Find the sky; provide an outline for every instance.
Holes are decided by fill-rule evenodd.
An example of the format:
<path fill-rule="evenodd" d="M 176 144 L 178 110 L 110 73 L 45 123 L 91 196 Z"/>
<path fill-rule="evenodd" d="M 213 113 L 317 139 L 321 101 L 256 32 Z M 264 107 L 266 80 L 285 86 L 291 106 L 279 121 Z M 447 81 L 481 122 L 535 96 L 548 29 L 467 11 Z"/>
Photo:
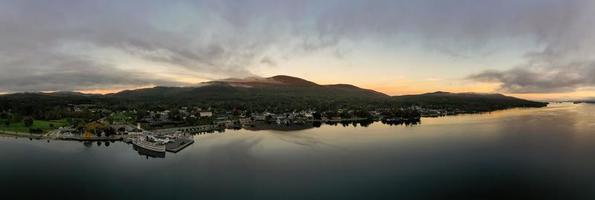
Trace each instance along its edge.
<path fill-rule="evenodd" d="M 283 74 L 299 77 L 323 84 L 346 83 L 377 90 L 391 95 L 412 94 L 437 91 L 500 93 L 537 100 L 555 100 L 595 98 L 595 14 L 595 0 L 322 0 L 173 0 L 169 1 L 147 0 L 0 0 L 0 93 L 43 91 L 79 91 L 91 93 L 102 93 L 161 85 L 168 86 L 190 86 L 207 81 L 235 77 L 265 77 Z"/>

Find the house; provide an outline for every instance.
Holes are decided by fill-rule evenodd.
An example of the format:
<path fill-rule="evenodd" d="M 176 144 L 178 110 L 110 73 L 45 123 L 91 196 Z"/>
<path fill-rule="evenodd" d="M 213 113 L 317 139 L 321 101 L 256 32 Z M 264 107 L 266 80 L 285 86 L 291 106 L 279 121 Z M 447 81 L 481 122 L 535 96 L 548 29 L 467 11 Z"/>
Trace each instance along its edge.
<path fill-rule="evenodd" d="M 115 130 L 116 130 L 116 134 L 125 134 L 131 132 L 136 132 L 140 130 L 140 125 L 136 125 L 138 126 L 136 127 L 132 125 L 127 125 L 127 124 L 125 125 L 111 125 L 109 126 Z"/>
<path fill-rule="evenodd" d="M 249 118 L 240 118 L 239 121 L 241 125 L 252 125 L 253 123 L 253 121 Z"/>
<path fill-rule="evenodd" d="M 202 117 L 212 117 L 213 115 L 213 113 L 209 111 L 201 111 L 200 113 L 199 111 L 199 116 Z"/>
<path fill-rule="evenodd" d="M 254 114 L 253 112 L 252 117 L 255 121 L 264 121 L 266 120 L 266 116 L 261 114 Z"/>

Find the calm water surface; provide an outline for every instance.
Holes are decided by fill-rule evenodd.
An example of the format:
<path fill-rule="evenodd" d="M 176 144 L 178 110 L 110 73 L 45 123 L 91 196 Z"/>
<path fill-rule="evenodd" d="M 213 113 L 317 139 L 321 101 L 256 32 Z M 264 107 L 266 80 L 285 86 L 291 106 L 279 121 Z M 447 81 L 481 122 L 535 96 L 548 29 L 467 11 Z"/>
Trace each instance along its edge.
<path fill-rule="evenodd" d="M 422 124 L 415 126 L 390 126 L 377 123 L 364 127 L 325 126 L 299 131 L 267 131 L 229 130 L 223 133 L 195 135 L 196 143 L 176 154 L 168 153 L 165 158 L 152 158 L 140 155 L 130 145 L 120 142 L 85 145 L 79 142 L 59 141 L 45 141 L 0 137 L 0 190 L 4 196 L 51 198 L 124 199 L 155 198 L 178 199 L 227 199 L 231 198 L 286 199 L 368 199 L 505 198 L 595 199 L 595 105 L 553 104 L 546 108 L 532 109 L 515 109 L 484 114 L 422 119 Z"/>

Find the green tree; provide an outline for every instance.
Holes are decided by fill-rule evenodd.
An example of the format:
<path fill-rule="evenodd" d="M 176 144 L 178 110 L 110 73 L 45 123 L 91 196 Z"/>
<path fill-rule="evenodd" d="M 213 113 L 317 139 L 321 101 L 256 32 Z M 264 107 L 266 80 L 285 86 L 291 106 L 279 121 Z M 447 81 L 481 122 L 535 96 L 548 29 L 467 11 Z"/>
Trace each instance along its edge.
<path fill-rule="evenodd" d="M 168 119 L 176 121 L 180 121 L 182 118 L 181 114 L 177 108 L 172 110 L 168 113 Z"/>
<path fill-rule="evenodd" d="M 105 129 L 105 135 L 109 137 L 109 136 L 118 134 L 116 133 L 116 129 L 115 129 L 112 127 L 107 127 L 109 128 Z"/>
<path fill-rule="evenodd" d="M 0 119 L 5 119 L 4 123 L 6 126 L 10 126 L 11 123 L 13 119 L 12 114 L 8 113 L 2 113 L 2 117 Z"/>
<path fill-rule="evenodd" d="M 23 122 L 26 127 L 31 127 L 33 125 L 34 121 L 32 117 L 27 117 L 23 119 Z"/>
<path fill-rule="evenodd" d="M 313 113 L 313 118 L 316 120 L 321 120 L 322 118 L 322 116 L 320 112 L 317 112 Z"/>
<path fill-rule="evenodd" d="M 23 119 L 22 115 L 16 114 L 12 116 L 12 122 L 17 123 L 22 122 L 23 120 Z"/>

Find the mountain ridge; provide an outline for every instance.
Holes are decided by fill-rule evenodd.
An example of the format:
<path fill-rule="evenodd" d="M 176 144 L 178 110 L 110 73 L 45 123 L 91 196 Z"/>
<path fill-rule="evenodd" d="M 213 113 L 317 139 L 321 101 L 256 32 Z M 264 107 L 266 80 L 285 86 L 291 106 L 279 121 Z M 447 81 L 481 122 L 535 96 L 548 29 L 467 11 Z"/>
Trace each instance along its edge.
<path fill-rule="evenodd" d="M 179 87 L 158 86 L 150 88 L 127 90 L 115 93 L 100 95 L 94 95 L 72 92 L 40 93 L 20 93 L 4 95 L 0 95 L 0 100 L 22 99 L 36 99 L 43 101 L 59 103 L 61 98 L 64 102 L 72 103 L 81 102 L 110 102 L 115 103 L 120 102 L 158 104 L 188 104 L 221 105 L 231 106 L 238 105 L 263 107 L 274 105 L 278 107 L 289 104 L 298 104 L 301 109 L 310 105 L 326 106 L 336 105 L 352 105 L 365 106 L 369 105 L 420 106 L 440 108 L 446 107 L 469 108 L 488 108 L 493 110 L 514 107 L 537 107 L 544 106 L 544 103 L 507 96 L 501 94 L 455 93 L 440 91 L 428 93 L 411 95 L 391 96 L 374 90 L 362 88 L 348 84 L 332 84 L 322 85 L 300 78 L 282 75 L 265 78 L 255 77 L 236 79 L 227 79 L 205 82 L 197 86 Z"/>

